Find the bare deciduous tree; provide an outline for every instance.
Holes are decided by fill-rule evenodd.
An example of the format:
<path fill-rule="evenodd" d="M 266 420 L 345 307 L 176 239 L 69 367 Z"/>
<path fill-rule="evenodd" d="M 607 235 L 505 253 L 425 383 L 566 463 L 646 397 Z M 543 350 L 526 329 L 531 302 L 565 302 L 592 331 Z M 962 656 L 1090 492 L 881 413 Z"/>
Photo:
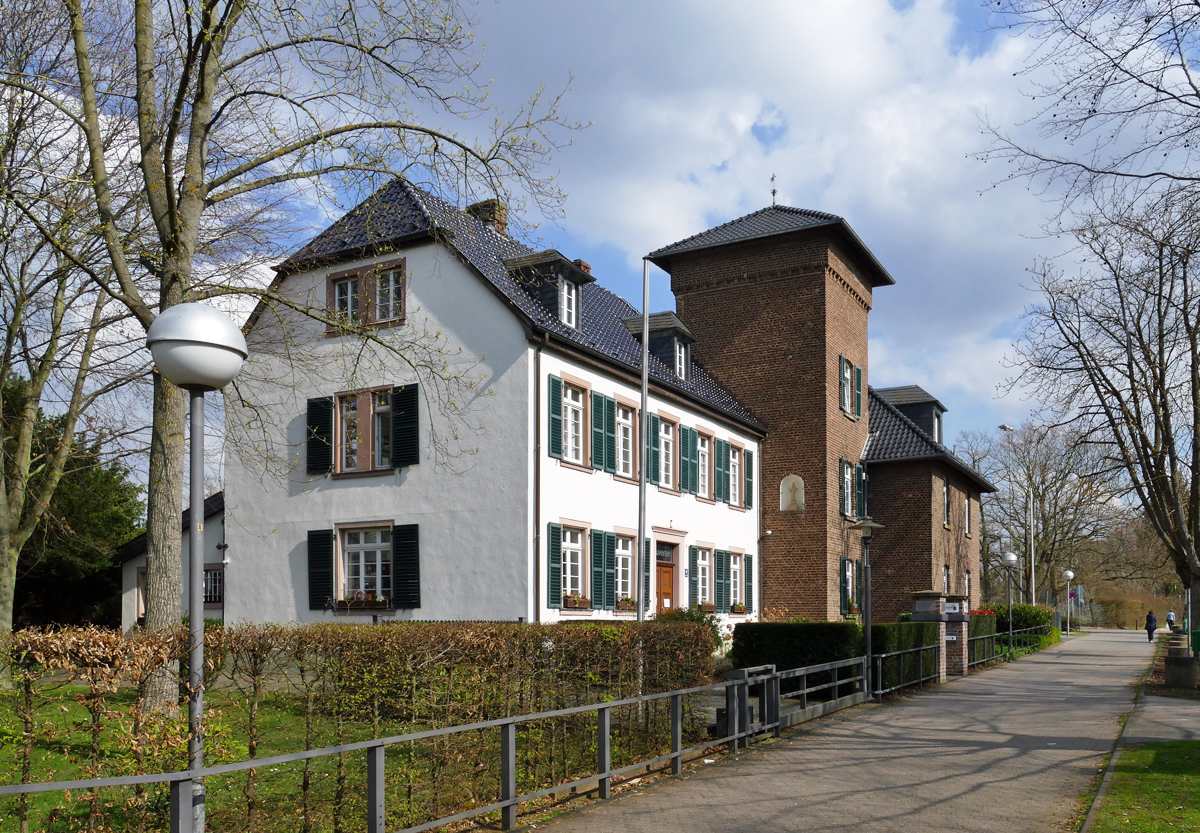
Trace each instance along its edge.
<path fill-rule="evenodd" d="M 52 89 L 43 89 L 28 76 L 0 79 L 10 90 L 40 95 L 73 124 L 87 152 L 92 209 L 107 258 L 103 269 L 87 269 L 92 279 L 147 328 L 157 313 L 182 302 L 229 297 L 255 299 L 269 308 L 300 313 L 407 357 L 418 373 L 435 375 L 445 362 L 411 354 L 401 327 L 380 335 L 334 318 L 324 305 L 301 305 L 260 277 L 309 231 L 314 202 L 355 202 L 393 176 L 403 176 L 451 197 L 500 196 L 519 210 L 524 204 L 553 212 L 563 197 L 544 168 L 568 125 L 558 114 L 559 98 L 540 91 L 509 117 L 490 111 L 487 86 L 476 81 L 469 20 L 458 0 L 199 0 L 125 0 L 115 3 L 62 0 L 73 65 L 49 77 Z M 185 404 L 183 392 L 155 376 L 149 465 L 147 627 L 174 628 L 180 618 L 180 517 L 183 482 Z M 114 155 L 133 147 L 139 178 L 136 189 L 117 181 Z M 152 230 L 132 241 L 124 212 L 131 203 L 148 218 Z M 79 263 L 73 243 L 50 236 L 61 256 Z M 459 130 L 435 126 L 440 118 L 459 124 Z"/>

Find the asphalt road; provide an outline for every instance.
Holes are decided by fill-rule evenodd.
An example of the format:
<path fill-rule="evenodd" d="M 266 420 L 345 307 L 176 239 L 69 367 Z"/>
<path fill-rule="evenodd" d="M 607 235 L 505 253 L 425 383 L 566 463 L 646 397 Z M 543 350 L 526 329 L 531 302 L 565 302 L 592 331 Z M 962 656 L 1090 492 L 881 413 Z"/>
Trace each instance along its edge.
<path fill-rule="evenodd" d="M 624 833 L 805 831 L 905 833 L 912 831 L 1046 832 L 1056 830 L 1071 814 L 1119 732 L 1119 717 L 1131 709 L 1132 685 L 1147 669 L 1153 651 L 1142 631 L 1096 631 L 1029 657 L 881 706 L 868 705 L 810 725 L 812 729 L 796 737 L 588 809 L 538 826 L 553 833 Z"/>

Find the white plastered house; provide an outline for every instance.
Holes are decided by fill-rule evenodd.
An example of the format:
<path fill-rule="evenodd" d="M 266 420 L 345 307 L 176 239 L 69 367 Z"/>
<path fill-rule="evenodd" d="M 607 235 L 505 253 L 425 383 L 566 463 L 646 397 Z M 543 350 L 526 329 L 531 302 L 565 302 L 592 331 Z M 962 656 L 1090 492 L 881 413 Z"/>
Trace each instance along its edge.
<path fill-rule="evenodd" d="M 223 613 L 226 621 L 298 621 L 395 619 L 543 621 L 632 618 L 638 502 L 640 347 L 640 312 L 596 283 L 587 265 L 552 251 L 536 252 L 505 235 L 503 205 L 489 200 L 464 212 L 398 178 L 302 248 L 279 269 L 275 287 L 298 305 L 325 304 L 359 334 L 328 328 L 285 306 L 256 310 L 245 329 L 251 358 L 227 407 Z M 736 622 L 758 613 L 759 447 L 765 429 L 691 358 L 692 335 L 671 312 L 652 316 L 649 410 L 650 460 L 644 592 L 651 613 L 697 602 Z M 409 364 L 360 335 L 412 340 L 418 360 Z M 476 380 L 468 395 L 445 378 Z"/>

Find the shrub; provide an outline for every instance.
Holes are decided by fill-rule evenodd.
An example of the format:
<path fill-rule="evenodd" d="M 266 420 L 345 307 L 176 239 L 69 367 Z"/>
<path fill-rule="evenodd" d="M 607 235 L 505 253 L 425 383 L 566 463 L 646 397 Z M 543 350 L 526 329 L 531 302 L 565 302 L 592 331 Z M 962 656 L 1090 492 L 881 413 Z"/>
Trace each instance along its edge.
<path fill-rule="evenodd" d="M 911 622 L 881 623 L 872 625 L 872 653 L 888 653 L 937 644 L 939 629 L 937 622 Z"/>
<path fill-rule="evenodd" d="M 976 614 L 972 612 L 971 617 L 968 623 L 968 636 L 971 637 L 995 635 L 998 631 L 998 617 L 993 611 L 986 614 Z"/>
<path fill-rule="evenodd" d="M 1017 630 L 1036 627 L 1048 626 L 1053 623 L 1053 609 L 1039 605 L 1015 604 L 1011 606 L 1012 618 L 1012 629 Z M 1009 605 L 994 605 L 996 615 L 998 632 L 1003 632 L 1009 630 Z"/>
<path fill-rule="evenodd" d="M 732 658 L 736 668 L 772 664 L 780 671 L 837 661 L 862 655 L 864 648 L 861 628 L 855 623 L 826 622 L 806 623 L 784 622 L 754 622 L 739 624 L 734 628 Z"/>
<path fill-rule="evenodd" d="M 687 608 L 678 608 L 658 614 L 653 621 L 660 623 L 693 623 L 706 626 L 711 633 L 714 650 L 719 650 L 723 645 L 720 630 L 720 621 L 716 614 L 701 610 L 699 606 L 693 605 Z"/>

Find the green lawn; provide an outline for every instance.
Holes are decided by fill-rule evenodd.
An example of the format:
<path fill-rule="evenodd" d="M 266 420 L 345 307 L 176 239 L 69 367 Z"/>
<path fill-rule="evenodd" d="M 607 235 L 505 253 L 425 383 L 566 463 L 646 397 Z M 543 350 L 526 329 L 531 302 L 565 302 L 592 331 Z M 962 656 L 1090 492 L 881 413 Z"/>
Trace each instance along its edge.
<path fill-rule="evenodd" d="M 1093 827 L 1093 833 L 1114 833 L 1118 831 L 1145 833 L 1163 833 L 1184 830 L 1200 830 L 1200 741 L 1176 741 L 1152 743 L 1124 750 L 1119 758 L 1110 784 Z"/>

